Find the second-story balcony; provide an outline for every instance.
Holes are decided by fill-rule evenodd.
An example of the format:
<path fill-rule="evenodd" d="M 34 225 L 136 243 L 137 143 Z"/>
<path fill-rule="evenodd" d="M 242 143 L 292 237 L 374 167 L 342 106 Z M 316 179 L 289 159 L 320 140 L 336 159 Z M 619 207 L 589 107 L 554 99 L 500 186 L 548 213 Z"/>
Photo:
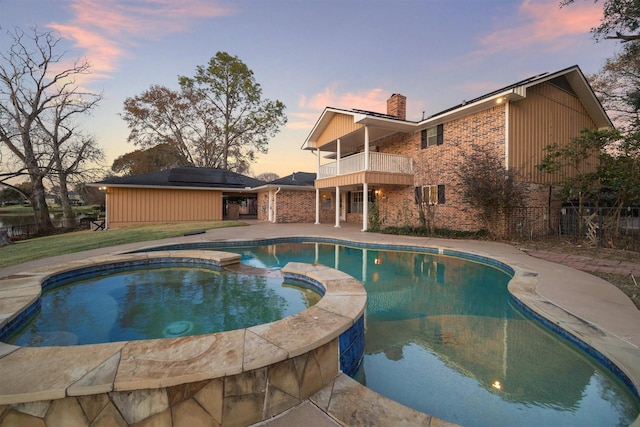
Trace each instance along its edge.
<path fill-rule="evenodd" d="M 323 188 L 335 186 L 361 184 L 365 183 L 374 184 L 413 185 L 413 166 L 411 157 L 399 155 L 375 152 L 370 152 L 367 159 L 365 153 L 361 153 L 342 158 L 336 161 L 320 166 L 316 182 L 316 187 Z"/>

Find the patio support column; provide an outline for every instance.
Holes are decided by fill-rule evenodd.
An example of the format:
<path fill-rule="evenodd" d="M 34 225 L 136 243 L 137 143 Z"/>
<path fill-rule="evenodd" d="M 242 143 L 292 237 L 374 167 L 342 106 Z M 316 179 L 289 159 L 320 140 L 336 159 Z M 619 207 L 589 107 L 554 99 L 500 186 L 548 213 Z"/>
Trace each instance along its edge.
<path fill-rule="evenodd" d="M 315 224 L 320 224 L 320 191 L 317 187 L 316 189 L 315 208 Z"/>
<path fill-rule="evenodd" d="M 340 187 L 336 186 L 335 191 L 336 189 L 336 193 L 335 214 L 335 226 L 333 227 L 340 228 L 340 210 L 341 206 L 340 201 Z"/>
<path fill-rule="evenodd" d="M 367 171 L 369 170 L 369 133 L 368 126 L 365 125 L 364 130 L 364 156 L 365 154 L 364 163 L 364 170 Z"/>
<path fill-rule="evenodd" d="M 340 175 L 340 160 L 341 152 L 340 154 L 341 148 L 341 143 L 340 139 L 337 139 L 336 147 L 336 176 Z"/>
<path fill-rule="evenodd" d="M 316 188 L 316 192 L 315 219 L 315 224 L 320 224 L 320 192 L 319 188 Z M 320 166 L 320 150 L 316 150 L 317 166 L 317 168 L 316 177 L 319 178 Z"/>
<path fill-rule="evenodd" d="M 363 185 L 363 207 L 362 232 L 367 231 L 368 227 L 368 184 L 366 181 Z"/>
<path fill-rule="evenodd" d="M 335 227 L 340 229 L 340 211 L 341 207 L 340 198 L 340 190 L 339 186 L 336 186 L 336 198 L 335 209 L 336 207 L 335 216 Z M 336 146 L 336 176 L 340 175 L 340 159 L 341 143 L 340 139 L 337 139 Z"/>
<path fill-rule="evenodd" d="M 273 214 L 273 190 L 271 189 L 269 189 L 268 196 L 268 222 L 272 222 Z"/>

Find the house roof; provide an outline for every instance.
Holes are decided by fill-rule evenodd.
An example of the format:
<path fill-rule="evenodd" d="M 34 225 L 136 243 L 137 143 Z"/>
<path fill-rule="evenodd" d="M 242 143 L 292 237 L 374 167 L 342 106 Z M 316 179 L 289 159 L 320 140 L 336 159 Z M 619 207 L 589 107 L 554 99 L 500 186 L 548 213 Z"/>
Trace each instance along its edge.
<path fill-rule="evenodd" d="M 362 125 L 369 125 L 369 137 L 372 142 L 390 134 L 398 132 L 414 132 L 417 122 L 403 120 L 393 116 L 385 114 L 356 109 L 349 110 L 330 107 L 326 107 L 307 138 L 303 144 L 302 149 L 316 149 L 316 143 L 325 129 L 336 115 L 345 115 L 353 117 L 353 122 Z M 365 131 L 361 130 L 357 132 L 354 132 L 351 136 L 360 143 L 363 139 L 361 134 Z M 349 138 L 342 138 L 345 146 L 349 146 Z"/>
<path fill-rule="evenodd" d="M 316 177 L 316 173 L 302 172 L 296 172 L 292 174 L 269 182 L 264 185 L 259 186 L 256 190 L 268 189 L 286 187 L 289 189 L 306 190 L 315 188 L 314 186 Z"/>
<path fill-rule="evenodd" d="M 553 73 L 545 73 L 530 77 L 449 108 L 432 115 L 418 122 L 405 120 L 390 115 L 355 109 L 349 110 L 327 107 L 323 112 L 303 144 L 302 148 L 313 150 L 317 148 L 317 142 L 334 117 L 339 114 L 352 116 L 354 124 L 368 125 L 369 139 L 375 144 L 375 140 L 395 132 L 414 132 L 481 111 L 489 108 L 498 103 L 526 98 L 528 88 L 550 80 L 556 84 L 574 93 L 580 100 L 598 128 L 605 128 L 614 126 L 579 67 L 576 65 Z M 361 145 L 363 140 L 364 128 L 346 135 L 340 136 L 342 147 L 346 155 L 350 150 L 357 150 L 357 145 Z M 336 141 L 323 145 L 323 150 L 330 151 L 336 151 Z"/>
<path fill-rule="evenodd" d="M 487 108 L 495 103 L 526 98 L 527 89 L 545 82 L 550 81 L 563 88 L 574 93 L 580 100 L 598 128 L 605 128 L 614 126 L 580 68 L 575 65 L 556 72 L 539 74 L 509 85 L 471 100 L 466 101 L 430 116 L 419 123 L 419 127 L 431 126 L 436 122 L 448 121 Z"/>
<path fill-rule="evenodd" d="M 316 177 L 316 173 L 300 172 L 295 172 L 295 173 L 279 179 L 269 182 L 268 185 L 286 185 L 305 186 L 309 186 L 313 187 Z"/>
<path fill-rule="evenodd" d="M 92 186 L 133 187 L 178 188 L 231 190 L 235 191 L 249 189 L 265 184 L 266 182 L 230 171 L 221 169 L 192 167 L 183 167 L 129 176 L 108 178 L 102 181 L 90 184 Z"/>

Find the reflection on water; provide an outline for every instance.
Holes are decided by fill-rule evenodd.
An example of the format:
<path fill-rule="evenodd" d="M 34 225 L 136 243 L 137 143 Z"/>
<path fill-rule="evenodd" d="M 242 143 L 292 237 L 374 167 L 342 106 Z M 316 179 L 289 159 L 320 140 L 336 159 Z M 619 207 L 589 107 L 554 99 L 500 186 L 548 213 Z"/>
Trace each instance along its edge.
<path fill-rule="evenodd" d="M 258 277 L 197 268 L 147 268 L 79 281 L 47 291 L 43 296 L 41 312 L 9 343 L 24 346 L 66 345 L 147 339 L 201 334 L 232 330 L 274 321 L 298 312 L 317 302 L 321 297 L 312 291 L 285 283 L 279 277 Z"/>
<path fill-rule="evenodd" d="M 527 318 L 510 303 L 507 286 L 510 277 L 498 269 L 460 259 L 420 253 L 384 251 L 313 243 L 293 243 L 251 248 L 224 248 L 244 254 L 242 262 L 272 269 L 292 261 L 322 264 L 342 270 L 364 282 L 368 298 L 366 316 L 365 359 L 357 379 L 379 393 L 433 416 L 466 426 L 587 426 L 628 425 L 640 413 L 638 403 L 620 381 L 590 358 Z"/>
<path fill-rule="evenodd" d="M 7 227 L 27 225 L 35 223 L 35 219 L 34 215 L 12 215 L 2 214 L 0 217 L 0 227 Z"/>

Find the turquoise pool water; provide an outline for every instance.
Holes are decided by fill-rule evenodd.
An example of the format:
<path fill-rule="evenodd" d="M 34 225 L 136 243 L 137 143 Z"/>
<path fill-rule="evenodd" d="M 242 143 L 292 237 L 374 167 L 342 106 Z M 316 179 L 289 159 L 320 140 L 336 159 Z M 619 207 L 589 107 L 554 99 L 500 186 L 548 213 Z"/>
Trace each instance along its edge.
<path fill-rule="evenodd" d="M 305 309 L 319 300 L 320 296 L 312 290 L 286 283 L 280 277 L 258 277 L 184 265 L 117 268 L 99 274 L 89 273 L 61 281 L 42 295 L 40 312 L 6 342 L 22 346 L 72 345 L 185 336 L 235 330 L 278 320 Z"/>
<path fill-rule="evenodd" d="M 599 363 L 522 313 L 511 301 L 507 289 L 510 276 L 498 268 L 458 258 L 406 251 L 391 251 L 318 243 L 281 243 L 250 247 L 226 246 L 223 250 L 242 254 L 242 262 L 257 267 L 278 268 L 290 261 L 323 264 L 343 271 L 363 281 L 368 295 L 364 362 L 356 379 L 377 392 L 413 408 L 445 420 L 466 426 L 605 426 L 629 425 L 637 416 L 640 409 L 637 401 L 627 387 Z"/>

